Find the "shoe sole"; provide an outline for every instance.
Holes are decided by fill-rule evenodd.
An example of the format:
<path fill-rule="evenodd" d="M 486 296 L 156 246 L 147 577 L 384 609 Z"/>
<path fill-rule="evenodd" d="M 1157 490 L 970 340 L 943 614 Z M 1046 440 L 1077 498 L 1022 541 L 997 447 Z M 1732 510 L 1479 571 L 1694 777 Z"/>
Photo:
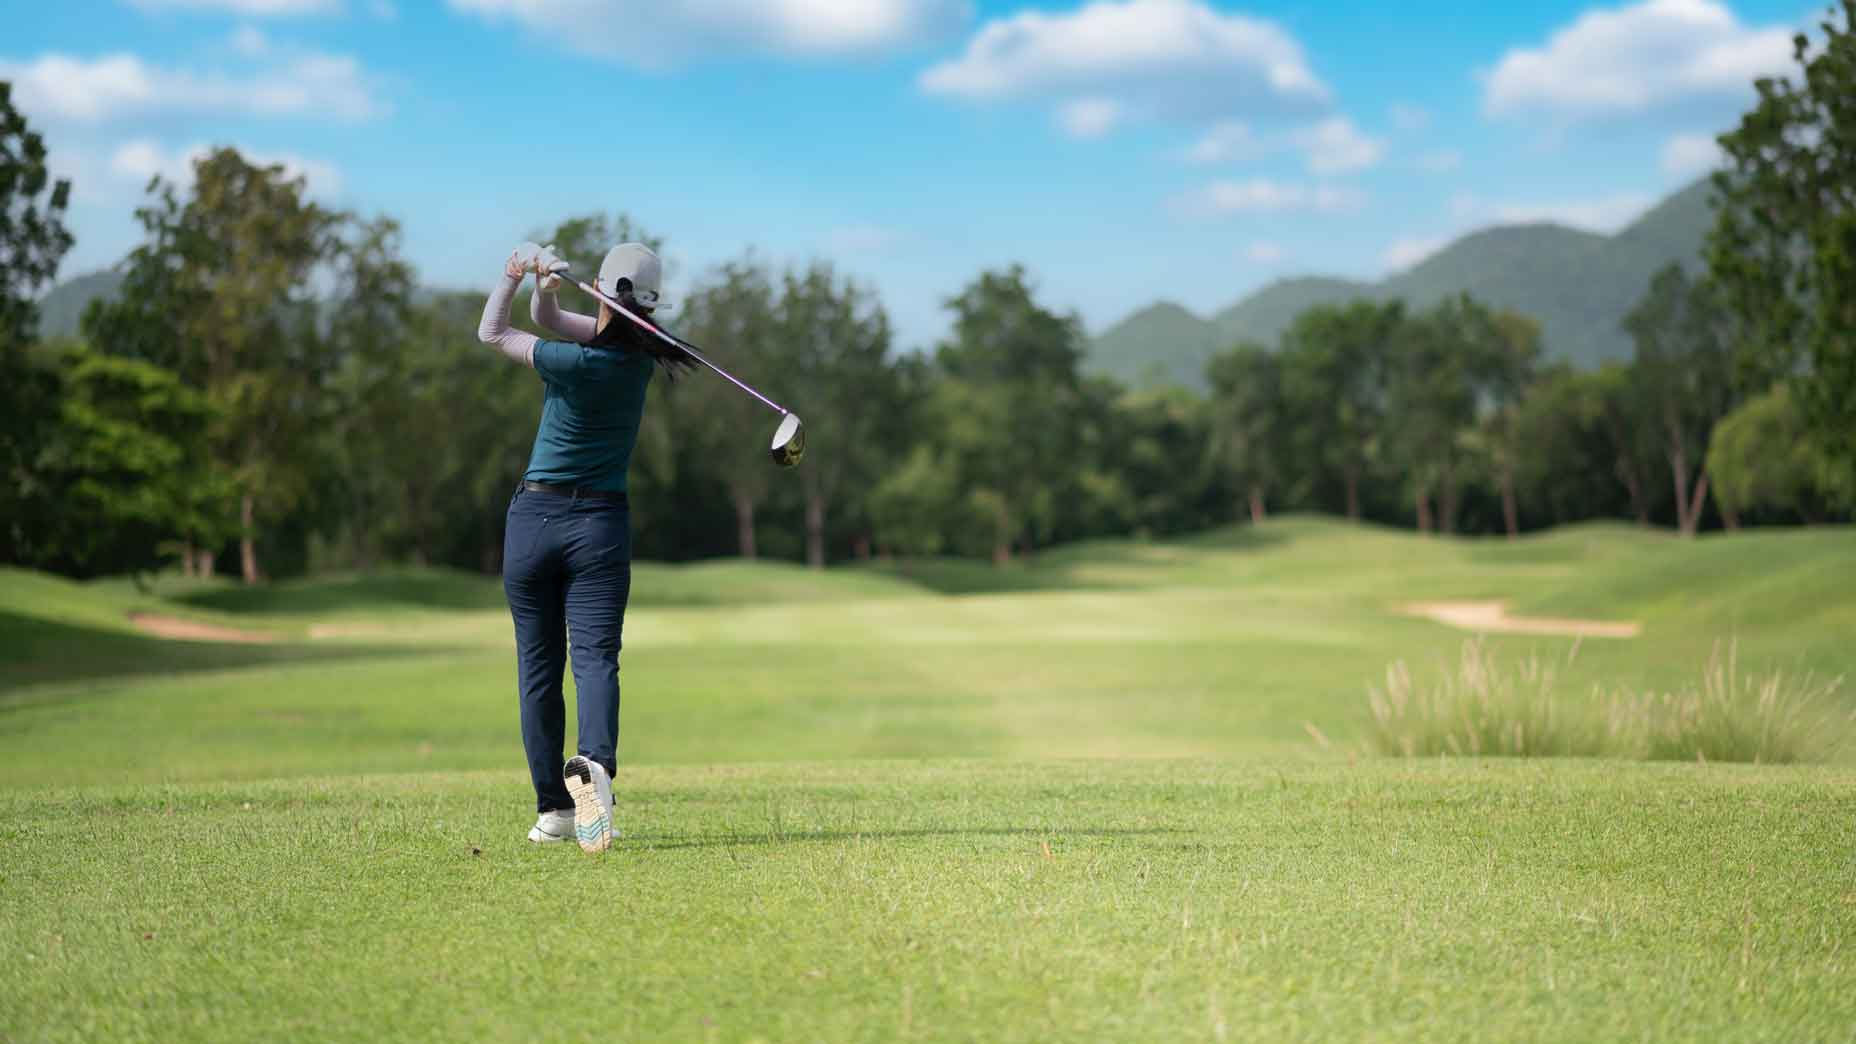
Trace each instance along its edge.
<path fill-rule="evenodd" d="M 575 804 L 575 831 L 577 840 L 583 851 L 592 854 L 603 852 L 610 848 L 612 840 L 611 820 L 607 810 L 601 804 L 590 761 L 584 757 L 576 756 L 566 763 L 564 772 L 567 788 Z"/>

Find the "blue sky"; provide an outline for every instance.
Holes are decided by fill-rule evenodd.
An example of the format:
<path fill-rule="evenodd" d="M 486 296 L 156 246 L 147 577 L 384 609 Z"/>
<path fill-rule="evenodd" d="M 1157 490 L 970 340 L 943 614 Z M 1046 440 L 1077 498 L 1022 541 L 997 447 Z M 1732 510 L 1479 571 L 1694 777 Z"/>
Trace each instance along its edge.
<path fill-rule="evenodd" d="M 1503 221 L 1552 220 L 1608 232 L 1711 167 L 1715 135 L 1750 102 L 1752 76 L 1791 69 L 1789 35 L 1822 15 L 1815 4 L 1706 0 L 1503 4 L 1138 1 L 1022 3 L 952 0 L 433 0 L 98 0 L 12 8 L 0 48 L 0 73 L 76 188 L 67 276 L 112 263 L 137 241 L 132 214 L 150 173 L 184 177 L 191 151 L 225 143 L 300 170 L 327 203 L 402 220 L 407 254 L 431 285 L 487 287 L 512 244 L 570 214 L 624 210 L 667 239 L 672 290 L 688 288 L 712 265 L 751 250 L 778 264 L 824 257 L 879 290 L 905 348 L 932 344 L 946 329 L 942 302 L 984 267 L 1023 262 L 1050 304 L 1079 312 L 1092 332 L 1161 297 L 1208 315 L 1275 277 L 1315 272 L 1376 279 L 1472 228 Z"/>

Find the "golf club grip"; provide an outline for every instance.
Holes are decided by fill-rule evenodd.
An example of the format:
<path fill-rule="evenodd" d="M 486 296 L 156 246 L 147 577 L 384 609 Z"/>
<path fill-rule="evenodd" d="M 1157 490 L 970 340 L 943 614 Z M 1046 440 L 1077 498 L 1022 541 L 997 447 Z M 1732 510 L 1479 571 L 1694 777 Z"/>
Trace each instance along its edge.
<path fill-rule="evenodd" d="M 613 310 L 670 345 L 688 353 L 700 363 L 774 410 L 784 415 L 790 411 L 763 395 L 716 364 L 692 344 L 666 332 L 651 322 L 635 314 L 591 285 L 566 272 L 562 272 L 573 284 Z"/>

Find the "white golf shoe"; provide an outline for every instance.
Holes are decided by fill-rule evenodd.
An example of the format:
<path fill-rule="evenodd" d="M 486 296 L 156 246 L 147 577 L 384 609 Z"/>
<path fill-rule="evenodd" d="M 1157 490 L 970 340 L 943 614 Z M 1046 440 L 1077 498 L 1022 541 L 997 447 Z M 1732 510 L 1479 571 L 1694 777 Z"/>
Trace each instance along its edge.
<path fill-rule="evenodd" d="M 568 840 L 574 836 L 575 826 L 574 812 L 565 809 L 541 813 L 528 835 L 528 840 L 537 843 L 553 843 Z"/>
<path fill-rule="evenodd" d="M 567 788 L 575 803 L 573 822 L 575 835 L 583 851 L 590 853 L 603 852 L 611 846 L 613 835 L 612 816 L 613 802 L 610 776 L 600 764 L 583 756 L 576 756 L 565 763 L 564 772 Z"/>

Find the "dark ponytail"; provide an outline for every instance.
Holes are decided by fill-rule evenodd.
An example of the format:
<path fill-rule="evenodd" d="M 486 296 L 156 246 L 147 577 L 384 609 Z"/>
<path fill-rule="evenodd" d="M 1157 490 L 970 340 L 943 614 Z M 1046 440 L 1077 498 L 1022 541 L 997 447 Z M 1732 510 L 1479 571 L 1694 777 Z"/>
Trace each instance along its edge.
<path fill-rule="evenodd" d="M 674 381 L 695 367 L 695 360 L 679 347 L 672 346 L 616 311 L 611 313 L 604 327 L 583 344 L 589 347 L 625 352 L 642 352 L 652 357 L 664 370 L 668 378 Z M 614 297 L 629 310 L 655 324 L 654 318 L 632 300 L 630 280 L 619 279 Z"/>

